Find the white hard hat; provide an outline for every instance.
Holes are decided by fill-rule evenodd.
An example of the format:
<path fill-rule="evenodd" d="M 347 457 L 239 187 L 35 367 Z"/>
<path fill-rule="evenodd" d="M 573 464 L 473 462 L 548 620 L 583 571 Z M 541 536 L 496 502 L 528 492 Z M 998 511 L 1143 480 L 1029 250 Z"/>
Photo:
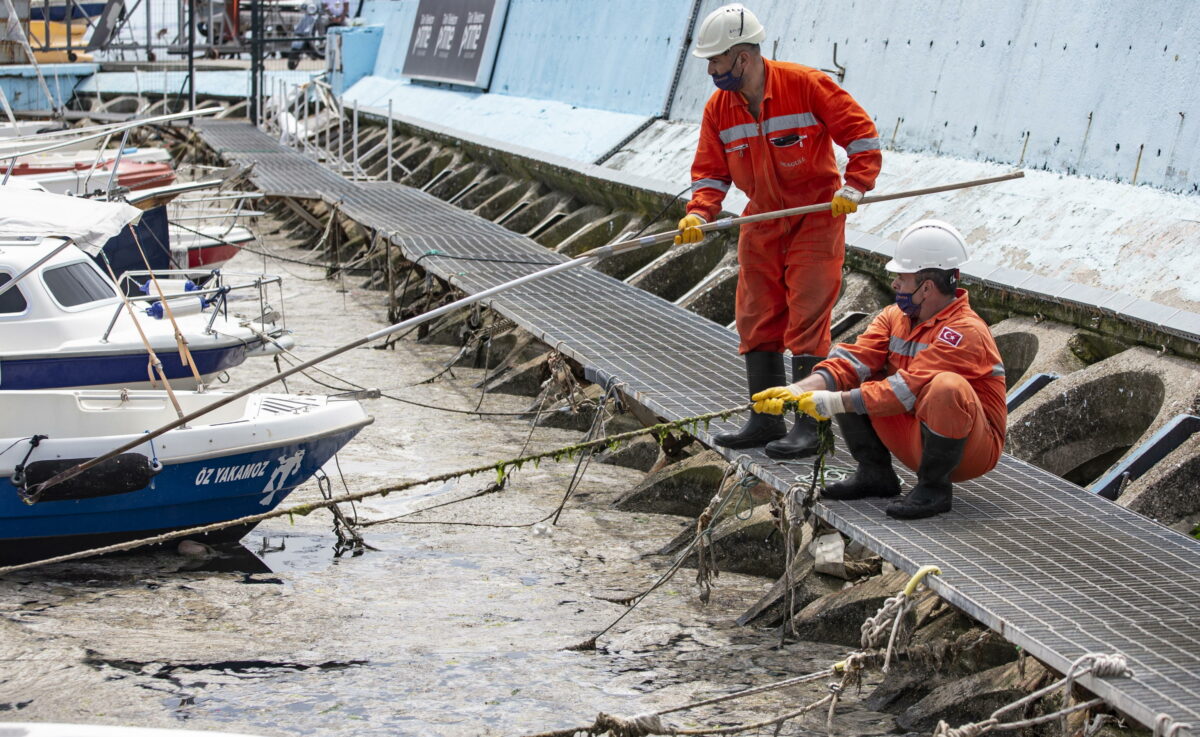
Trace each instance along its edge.
<path fill-rule="evenodd" d="M 722 54 L 738 43 L 759 44 L 765 39 L 765 30 L 755 15 L 738 2 L 719 7 L 708 15 L 702 23 L 696 38 L 696 46 L 692 53 L 697 57 L 706 59 Z"/>
<path fill-rule="evenodd" d="M 895 273 L 915 273 L 921 270 L 933 268 L 947 270 L 958 269 L 969 260 L 965 240 L 956 228 L 941 220 L 928 219 L 915 222 L 903 231 L 897 244 L 894 257 L 885 267 L 887 271 Z"/>

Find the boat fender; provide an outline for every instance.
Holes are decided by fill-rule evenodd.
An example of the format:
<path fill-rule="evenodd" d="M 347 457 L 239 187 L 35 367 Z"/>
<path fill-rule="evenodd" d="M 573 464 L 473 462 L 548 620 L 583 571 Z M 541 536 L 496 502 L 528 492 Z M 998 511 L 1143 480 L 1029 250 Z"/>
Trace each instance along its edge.
<path fill-rule="evenodd" d="M 36 496 L 38 502 L 88 499 L 134 492 L 146 488 L 154 477 L 162 470 L 162 463 L 137 453 L 125 453 L 114 457 L 74 477 L 50 487 Z M 14 474 L 10 481 L 21 490 L 22 494 L 61 473 L 88 460 L 87 458 L 36 461 L 27 465 L 22 474 Z"/>
<path fill-rule="evenodd" d="M 201 297 L 194 300 L 176 300 L 172 302 L 172 315 L 179 316 L 201 312 L 208 306 L 209 302 Z M 155 301 L 145 309 L 145 313 L 152 318 L 160 320 L 164 318 L 165 312 L 162 301 Z"/>
<path fill-rule="evenodd" d="M 185 292 L 198 291 L 201 287 L 190 279 L 185 279 L 183 287 L 183 291 Z M 134 283 L 137 284 L 139 291 L 143 294 L 149 294 L 151 283 L 149 279 L 144 282 L 139 283 L 135 281 Z"/>

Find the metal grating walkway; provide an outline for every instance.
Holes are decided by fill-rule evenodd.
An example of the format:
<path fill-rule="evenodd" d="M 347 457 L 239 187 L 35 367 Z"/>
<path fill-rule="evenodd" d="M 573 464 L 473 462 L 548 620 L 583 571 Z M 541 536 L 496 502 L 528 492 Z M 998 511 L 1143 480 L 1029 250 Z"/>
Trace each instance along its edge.
<path fill-rule="evenodd" d="M 944 574 L 929 581 L 937 593 L 1059 671 L 1066 671 L 1076 658 L 1091 651 L 1125 654 L 1135 675 L 1133 679 L 1079 679 L 1082 684 L 1149 727 L 1159 714 L 1200 725 L 1200 544 L 1022 461 L 1005 455 L 996 469 L 981 479 L 957 485 L 953 512 L 937 518 L 906 523 L 886 518 L 881 500 L 819 503 L 816 513 L 905 571 L 936 563 Z M 599 382 L 621 381 L 626 391 L 665 418 L 681 418 L 744 402 L 744 371 L 735 336 L 716 324 L 615 279 L 587 268 L 561 274 L 496 296 L 489 304 L 543 340 L 580 361 Z M 197 124 L 205 141 L 229 160 L 258 164 L 251 177 L 266 193 L 339 201 L 346 215 L 389 236 L 408 256 L 467 292 L 475 292 L 537 270 L 539 265 L 455 260 L 428 254 L 431 249 L 462 256 L 516 259 L 550 265 L 566 260 L 536 243 L 424 193 L 398 184 L 348 182 L 244 123 L 204 121 Z M 806 476 L 810 463 L 780 464 L 754 452 L 755 474 L 782 490 Z M 712 433 L 727 428 L 714 422 Z M 849 463 L 843 453 L 834 462 Z"/>

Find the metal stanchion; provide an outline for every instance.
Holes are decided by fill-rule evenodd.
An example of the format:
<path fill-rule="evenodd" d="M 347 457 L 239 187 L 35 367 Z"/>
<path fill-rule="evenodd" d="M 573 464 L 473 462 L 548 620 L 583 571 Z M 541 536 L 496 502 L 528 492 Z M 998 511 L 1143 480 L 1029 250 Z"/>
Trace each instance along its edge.
<path fill-rule="evenodd" d="M 387 168 L 386 181 L 392 182 L 392 176 L 393 138 L 393 124 L 392 120 L 393 110 L 393 101 L 389 97 L 388 104 L 386 139 L 387 157 Z"/>
<path fill-rule="evenodd" d="M 353 104 L 353 151 L 354 157 L 352 175 L 353 178 L 358 178 L 360 172 L 359 159 L 360 150 L 359 139 L 359 104 L 356 99 Z"/>

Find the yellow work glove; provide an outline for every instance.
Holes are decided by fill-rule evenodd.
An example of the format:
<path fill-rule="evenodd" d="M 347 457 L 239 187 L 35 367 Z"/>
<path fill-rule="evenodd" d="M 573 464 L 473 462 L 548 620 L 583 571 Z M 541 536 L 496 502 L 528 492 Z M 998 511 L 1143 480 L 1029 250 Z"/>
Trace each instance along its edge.
<path fill-rule="evenodd" d="M 833 217 L 843 216 L 850 213 L 856 212 L 858 205 L 861 201 L 863 196 L 862 192 L 846 184 L 834 194 L 831 204 L 831 209 Z"/>
<path fill-rule="evenodd" d="M 699 243 L 704 240 L 704 232 L 699 230 L 699 226 L 705 224 L 705 220 L 699 216 L 694 214 L 689 214 L 679 221 L 678 226 L 680 234 L 675 236 L 674 241 L 675 245 Z"/>
<path fill-rule="evenodd" d="M 777 386 L 754 394 L 751 398 L 754 402 L 753 409 L 755 413 L 778 415 L 784 412 L 784 403 L 788 401 L 797 401 L 802 393 L 789 386 Z"/>
<path fill-rule="evenodd" d="M 801 392 L 789 386 L 771 388 L 752 396 L 755 412 L 769 414 L 782 414 L 786 402 L 796 402 L 796 409 L 820 421 L 829 420 L 832 416 L 846 411 L 839 391 L 817 391 Z"/>

